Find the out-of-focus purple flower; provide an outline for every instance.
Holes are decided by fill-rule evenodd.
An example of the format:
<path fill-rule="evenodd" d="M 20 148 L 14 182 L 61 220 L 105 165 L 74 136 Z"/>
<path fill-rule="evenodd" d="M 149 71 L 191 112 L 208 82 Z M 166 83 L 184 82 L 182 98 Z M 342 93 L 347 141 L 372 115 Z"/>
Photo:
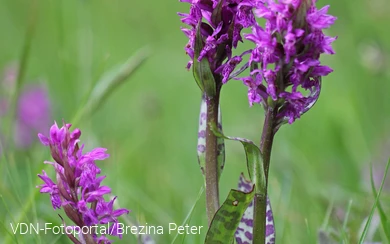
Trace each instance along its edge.
<path fill-rule="evenodd" d="M 323 29 L 329 28 L 337 18 L 327 14 L 329 6 L 326 6 L 319 10 L 315 7 L 315 0 L 286 0 L 282 1 L 266 0 L 259 1 L 255 11 L 256 16 L 266 19 L 265 29 L 256 23 L 252 28 L 252 33 L 244 35 L 246 39 L 252 42 L 257 46 L 253 49 L 249 62 L 253 65 L 259 66 L 257 72 L 260 74 L 243 80 L 249 81 L 245 84 L 249 87 L 248 92 L 249 104 L 262 102 L 266 107 L 270 103 L 279 104 L 277 117 L 280 123 L 285 120 L 291 123 L 310 108 L 318 98 L 321 85 L 321 77 L 329 74 L 333 70 L 327 66 L 321 66 L 319 59 L 321 54 L 335 54 L 330 44 L 337 38 L 325 36 Z M 306 90 L 309 95 L 303 95 L 302 90 Z M 258 94 L 252 94 L 257 90 Z M 271 98 L 274 102 L 267 99 Z"/>
<path fill-rule="evenodd" d="M 30 146 L 34 140 L 36 133 L 45 129 L 50 125 L 51 117 L 51 105 L 48 93 L 45 85 L 35 84 L 33 85 L 28 85 L 22 88 L 17 101 L 15 126 L 14 135 L 14 139 L 16 147 L 21 148 L 26 148 Z M 4 70 L 0 86 L 4 87 L 0 91 L 0 117 L 5 116 L 9 112 L 11 101 L 11 96 L 15 88 L 18 71 L 17 65 L 9 64 Z"/>
<path fill-rule="evenodd" d="M 22 92 L 18 100 L 17 115 L 15 130 L 15 143 L 17 147 L 21 148 L 25 148 L 31 145 L 34 139 L 34 135 L 38 132 L 43 130 L 48 127 L 50 123 L 51 113 L 51 106 L 49 98 L 47 91 L 45 87 L 40 85 L 33 85 L 25 88 Z"/>
<path fill-rule="evenodd" d="M 241 30 L 252 26 L 256 23 L 254 15 L 252 11 L 258 0 L 227 0 L 223 1 L 219 0 L 179 0 L 183 2 L 191 3 L 190 9 L 190 13 L 179 13 L 182 22 L 191 28 L 182 28 L 182 30 L 189 39 L 188 43 L 185 48 L 186 52 L 191 59 L 187 66 L 188 70 L 196 57 L 198 62 L 204 59 L 208 60 L 211 72 L 216 76 L 221 73 L 222 77 L 217 81 L 225 83 L 228 79 L 230 74 L 234 69 L 242 60 L 240 56 L 232 57 L 232 49 L 237 48 L 238 42 L 242 41 Z M 195 47 L 197 42 L 201 43 L 202 49 L 197 51 Z M 202 40 L 197 40 L 198 37 Z M 200 35 L 197 35 L 198 31 Z"/>
<path fill-rule="evenodd" d="M 106 203 L 104 196 L 112 192 L 108 186 L 102 186 L 101 183 L 106 176 L 98 176 L 102 170 L 95 164 L 95 160 L 103 160 L 109 157 L 105 148 L 97 148 L 87 153 L 83 153 L 84 144 L 79 148 L 79 139 L 81 135 L 81 131 L 77 129 L 70 131 L 71 124 L 66 124 L 60 129 L 56 123 L 51 127 L 49 138 L 39 133 L 38 136 L 43 145 L 50 147 L 51 154 L 55 162 L 46 162 L 53 165 L 56 172 L 56 180 L 54 181 L 48 177 L 45 171 L 38 176 L 45 182 L 40 187 L 40 193 L 49 193 L 51 196 L 52 204 L 54 209 L 63 207 L 65 212 L 70 219 L 79 227 L 88 226 L 92 226 L 109 223 L 112 230 L 107 234 L 121 237 L 121 233 L 117 229 L 119 216 L 130 213 L 128 209 L 120 209 L 114 210 L 113 205 L 116 197 Z M 88 244 L 88 240 L 92 240 L 96 243 L 110 243 L 105 235 L 96 236 L 96 233 L 88 233 L 82 237 Z"/>

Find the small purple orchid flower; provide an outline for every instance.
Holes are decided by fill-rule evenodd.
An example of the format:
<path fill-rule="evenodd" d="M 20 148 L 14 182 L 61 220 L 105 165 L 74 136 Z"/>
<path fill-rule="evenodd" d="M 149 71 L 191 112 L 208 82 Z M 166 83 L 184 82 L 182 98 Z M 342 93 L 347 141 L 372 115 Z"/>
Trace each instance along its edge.
<path fill-rule="evenodd" d="M 49 178 L 45 171 L 38 175 L 44 183 L 39 186 L 41 193 L 46 193 L 50 194 L 52 204 L 54 209 L 58 209 L 63 208 L 68 217 L 79 227 L 90 226 L 96 226 L 99 224 L 108 224 L 113 231 L 108 231 L 109 235 L 117 236 L 121 238 L 121 233 L 117 229 L 119 224 L 118 219 L 121 215 L 130 213 L 128 209 L 120 209 L 114 210 L 113 205 L 116 197 L 106 203 L 104 196 L 111 193 L 111 189 L 107 186 L 100 185 L 106 176 L 98 176 L 101 172 L 100 168 L 95 164 L 95 160 L 103 160 L 109 157 L 105 148 L 96 148 L 89 152 L 83 153 L 84 144 L 79 148 L 79 139 L 81 135 L 81 131 L 77 129 L 70 131 L 71 124 L 66 124 L 60 128 L 55 124 L 51 127 L 49 138 L 39 133 L 38 136 L 43 145 L 50 147 L 51 154 L 55 162 L 45 162 L 54 166 L 56 173 L 56 180 Z M 75 243 L 112 243 L 105 235 L 97 235 L 97 233 L 83 233 L 79 240 L 70 235 L 69 238 Z"/>

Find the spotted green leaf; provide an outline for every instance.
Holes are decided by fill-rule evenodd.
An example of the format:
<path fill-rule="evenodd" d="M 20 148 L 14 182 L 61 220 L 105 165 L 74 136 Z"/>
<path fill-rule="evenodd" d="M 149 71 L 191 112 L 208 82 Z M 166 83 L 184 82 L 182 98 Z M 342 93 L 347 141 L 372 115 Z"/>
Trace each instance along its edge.
<path fill-rule="evenodd" d="M 205 95 L 202 98 L 200 112 L 199 120 L 198 139 L 197 151 L 198 157 L 198 161 L 203 175 L 205 175 L 205 162 L 206 138 L 207 115 L 207 107 Z M 224 137 L 217 137 L 218 157 L 218 179 L 219 179 L 223 169 L 225 160 L 225 154 Z M 218 120 L 218 127 L 221 132 L 222 130 L 222 123 L 221 112 L 219 109 Z"/>
<path fill-rule="evenodd" d="M 244 214 L 240 222 L 235 234 L 236 244 L 248 244 L 252 243 L 253 237 L 253 222 L 254 202 L 252 201 L 249 205 Z M 269 198 L 267 196 L 266 223 L 266 237 L 265 244 L 275 244 L 275 232 L 273 215 L 271 206 Z M 238 185 L 238 190 L 245 192 L 250 192 L 253 187 L 253 183 L 249 180 L 245 179 L 244 175 L 241 174 Z"/>
<path fill-rule="evenodd" d="M 232 189 L 229 193 L 228 197 L 219 209 L 215 215 L 212 221 L 209 229 L 206 236 L 205 244 L 225 244 L 232 243 L 234 239 L 234 235 L 236 231 L 242 217 L 249 204 L 251 203 L 254 197 L 254 191 L 253 186 L 251 190 L 247 193 L 240 191 Z"/>
<path fill-rule="evenodd" d="M 254 182 L 255 184 L 255 192 L 259 194 L 264 194 L 266 191 L 266 182 L 262 157 L 260 150 L 252 141 L 242 138 L 225 136 L 214 124 L 212 130 L 216 136 L 227 139 L 241 142 L 244 147 L 246 155 L 248 172 L 251 180 L 246 180 L 242 174 L 239 183 L 239 191 L 249 192 L 253 187 Z M 252 243 L 253 231 L 253 200 L 246 210 L 243 217 L 240 222 L 235 236 L 237 244 L 246 243 Z M 269 198 L 267 196 L 266 223 L 266 244 L 275 244 L 275 237 L 274 220 Z"/>

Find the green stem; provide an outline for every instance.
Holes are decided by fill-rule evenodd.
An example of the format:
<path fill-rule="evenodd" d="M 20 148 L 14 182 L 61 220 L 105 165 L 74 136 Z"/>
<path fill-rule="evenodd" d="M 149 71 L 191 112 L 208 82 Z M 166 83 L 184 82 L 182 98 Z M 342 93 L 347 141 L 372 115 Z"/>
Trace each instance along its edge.
<path fill-rule="evenodd" d="M 254 216 L 253 239 L 253 244 L 264 244 L 266 237 L 266 217 L 267 199 L 268 177 L 270 161 L 271 154 L 274 136 L 275 118 L 276 112 L 278 110 L 269 105 L 266 112 L 265 118 L 261 140 L 260 147 L 262 153 L 266 183 L 265 194 L 256 193 L 254 200 Z"/>
<path fill-rule="evenodd" d="M 211 125 L 218 123 L 219 94 L 219 89 L 217 89 L 216 95 L 212 97 L 208 97 L 206 94 L 207 112 L 206 141 L 205 162 L 205 167 L 206 201 L 206 209 L 208 218 L 208 222 L 210 226 L 210 224 L 215 214 L 219 207 L 219 198 L 218 175 L 218 150 L 217 137 L 211 129 Z"/>
<path fill-rule="evenodd" d="M 265 194 L 257 194 L 256 192 L 254 199 L 254 216 L 253 237 L 253 244 L 265 244 L 266 234 L 266 209 L 267 203 Z"/>
<path fill-rule="evenodd" d="M 276 113 L 277 109 L 275 108 L 269 107 L 267 110 L 264 123 L 261 141 L 260 148 L 263 158 L 264 168 L 266 180 L 266 184 L 268 187 L 268 176 L 270 163 L 271 153 L 273 143 L 274 135 L 275 122 Z"/>

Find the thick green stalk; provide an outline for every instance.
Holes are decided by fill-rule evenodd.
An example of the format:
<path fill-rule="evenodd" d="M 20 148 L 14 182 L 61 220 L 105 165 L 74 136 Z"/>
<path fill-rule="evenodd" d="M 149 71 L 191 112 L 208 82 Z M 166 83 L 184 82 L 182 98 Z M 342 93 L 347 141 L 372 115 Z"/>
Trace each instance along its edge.
<path fill-rule="evenodd" d="M 218 150 L 217 137 L 211 129 L 211 125 L 218 123 L 219 94 L 219 89 L 217 89 L 216 95 L 212 97 L 206 95 L 207 107 L 207 117 L 205 155 L 205 173 L 206 195 L 206 208 L 208 219 L 209 226 L 213 218 L 219 207 L 219 198 L 218 175 Z"/>
<path fill-rule="evenodd" d="M 265 118 L 261 140 L 260 147 L 262 154 L 264 167 L 264 171 L 266 180 L 266 185 L 265 194 L 256 193 L 254 200 L 254 216 L 253 239 L 253 244 L 264 244 L 266 237 L 266 217 L 267 199 L 268 177 L 271 153 L 273 143 L 275 123 L 275 114 L 276 109 L 269 105 L 266 112 Z"/>
<path fill-rule="evenodd" d="M 254 217 L 253 222 L 254 220 L 253 233 L 253 244 L 265 244 L 266 234 L 266 207 L 267 203 L 265 194 L 257 194 L 256 192 L 254 199 Z"/>
<path fill-rule="evenodd" d="M 262 153 L 264 166 L 264 170 L 266 178 L 266 184 L 268 187 L 268 177 L 270 161 L 271 153 L 273 142 L 274 137 L 275 121 L 276 123 L 275 118 L 277 109 L 270 106 L 267 110 L 264 123 L 261 141 L 260 145 L 260 149 Z"/>

